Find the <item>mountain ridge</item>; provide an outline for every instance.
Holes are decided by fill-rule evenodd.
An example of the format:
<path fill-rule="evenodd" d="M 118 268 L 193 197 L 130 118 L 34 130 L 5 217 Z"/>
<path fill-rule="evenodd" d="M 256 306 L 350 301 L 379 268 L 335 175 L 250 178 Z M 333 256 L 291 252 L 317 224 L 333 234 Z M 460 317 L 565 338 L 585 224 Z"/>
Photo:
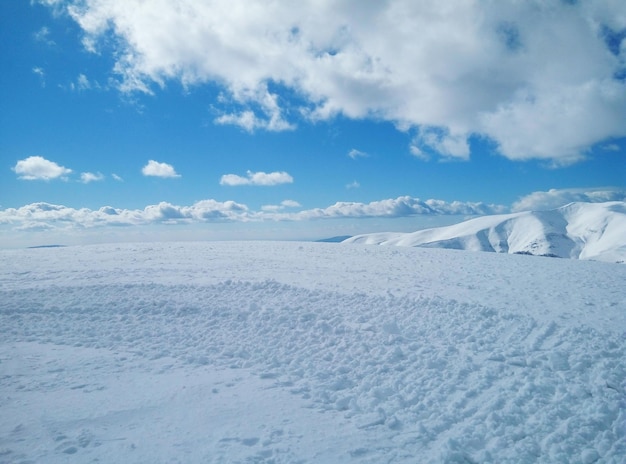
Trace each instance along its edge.
<path fill-rule="evenodd" d="M 449 226 L 421 230 L 410 233 L 377 233 L 357 235 L 346 240 L 342 243 L 353 243 L 416 247 L 441 248 L 556 257 L 574 259 L 583 259 L 614 262 L 626 262 L 626 202 L 620 201 L 599 203 L 574 202 L 552 210 L 544 211 L 528 211 L 479 217 Z"/>

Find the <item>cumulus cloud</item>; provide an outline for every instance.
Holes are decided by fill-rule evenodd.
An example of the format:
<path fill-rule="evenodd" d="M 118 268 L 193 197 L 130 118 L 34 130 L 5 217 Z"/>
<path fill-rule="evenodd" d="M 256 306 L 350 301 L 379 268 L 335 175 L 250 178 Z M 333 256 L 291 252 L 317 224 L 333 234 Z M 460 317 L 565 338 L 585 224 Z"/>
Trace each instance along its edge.
<path fill-rule="evenodd" d="M 338 202 L 333 205 L 323 209 L 315 209 L 304 211 L 297 215 L 302 219 L 335 218 L 403 217 L 419 215 L 480 215 L 502 213 L 507 211 L 506 206 L 487 204 L 476 202 L 463 202 L 455 201 L 450 203 L 440 200 L 422 200 L 408 196 L 402 196 L 395 199 L 389 199 L 367 203 L 353 202 Z"/>
<path fill-rule="evenodd" d="M 575 162 L 586 156 L 589 147 L 608 138 L 626 136 L 626 83 L 623 78 L 626 67 L 626 48 L 623 37 L 626 19 L 621 1 L 576 2 L 555 0 L 541 2 L 452 0 L 447 2 L 402 0 L 366 3 L 355 0 L 308 1 L 295 3 L 287 0 L 234 2 L 230 0 L 154 0 L 40 0 L 56 9 L 63 8 L 82 29 L 85 48 L 96 53 L 108 52 L 115 60 L 113 71 L 117 76 L 122 92 L 152 92 L 173 80 L 187 87 L 211 82 L 222 86 L 224 97 L 215 102 L 221 115 L 215 119 L 217 124 L 234 124 L 248 131 L 293 129 L 296 117 L 319 121 L 339 115 L 388 121 L 411 133 L 411 153 L 422 158 L 433 155 L 466 160 L 470 155 L 470 136 L 489 137 L 502 155 L 514 160 L 543 159 L 558 165 Z"/>
<path fill-rule="evenodd" d="M 72 170 L 59 165 L 40 156 L 32 156 L 18 161 L 12 169 L 18 175 L 20 179 L 29 180 L 50 180 L 60 178 L 65 180 L 66 176 L 70 174 Z"/>
<path fill-rule="evenodd" d="M 226 174 L 221 177 L 220 181 L 220 185 L 233 186 L 251 185 L 256 186 L 271 186 L 289 183 L 293 183 L 293 177 L 284 171 L 267 173 L 263 172 L 257 172 L 247 171 L 247 176 L 245 177 L 233 174 Z"/>
<path fill-rule="evenodd" d="M 178 174 L 177 174 L 173 166 L 169 164 L 165 163 L 158 162 L 153 160 L 149 160 L 147 164 L 142 168 L 142 173 L 144 176 L 148 176 L 168 178 L 173 178 L 182 177 Z"/>
<path fill-rule="evenodd" d="M 34 203 L 18 208 L 10 208 L 0 211 L 0 224 L 8 225 L 16 230 L 27 228 L 33 230 L 78 228 L 79 229 L 110 226 L 137 226 L 155 224 L 182 224 L 212 222 L 302 221 L 316 219 L 385 217 L 389 218 L 422 215 L 478 215 L 504 212 L 506 208 L 502 206 L 468 202 L 448 202 L 432 199 L 423 201 L 417 198 L 405 196 L 394 199 L 389 199 L 367 203 L 349 202 L 339 202 L 326 208 L 317 208 L 299 211 L 285 211 L 291 208 L 300 208 L 300 204 L 293 200 L 285 200 L 279 205 L 266 205 L 259 211 L 252 211 L 246 205 L 232 201 L 219 202 L 213 199 L 201 200 L 189 206 L 180 206 L 165 202 L 147 206 L 143 209 L 123 209 L 105 206 L 95 210 L 84 208 L 79 209 L 46 203 Z"/>
<path fill-rule="evenodd" d="M 215 221 L 248 221 L 250 217 L 247 206 L 231 201 L 221 202 L 211 199 L 199 201 L 189 206 L 179 206 L 164 202 L 154 205 L 147 206 L 143 209 L 130 210 L 105 206 L 95 210 L 84 208 L 78 209 L 61 205 L 56 205 L 42 202 L 30 204 L 19 208 L 10 208 L 0 211 L 0 224 L 13 224 L 17 227 L 43 225 L 49 228 L 87 228 L 109 226 L 125 226 L 157 224 L 161 223 L 167 224 Z"/>
<path fill-rule="evenodd" d="M 104 179 L 104 175 L 100 173 L 83 172 L 80 176 L 81 178 L 81 182 L 86 184 L 92 182 L 96 181 L 100 181 Z"/>
<path fill-rule="evenodd" d="M 590 202 L 594 203 L 610 201 L 626 201 L 626 190 L 617 188 L 601 188 L 599 189 L 552 189 L 548 191 L 542 191 L 534 192 L 523 197 L 513 204 L 511 209 L 514 211 L 532 211 L 549 210 L 558 208 L 572 202 Z"/>

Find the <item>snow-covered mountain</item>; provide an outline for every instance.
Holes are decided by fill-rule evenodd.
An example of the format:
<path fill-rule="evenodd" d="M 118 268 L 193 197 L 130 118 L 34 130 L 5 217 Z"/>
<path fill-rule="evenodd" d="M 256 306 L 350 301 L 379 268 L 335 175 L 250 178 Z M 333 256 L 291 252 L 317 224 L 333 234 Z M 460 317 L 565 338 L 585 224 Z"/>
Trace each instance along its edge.
<path fill-rule="evenodd" d="M 480 217 L 451 226 L 422 230 L 411 233 L 379 233 L 359 235 L 346 240 L 347 243 L 355 243 L 455 249 L 507 253 L 514 253 L 616 262 L 626 261 L 626 202 L 615 201 L 602 203 L 574 203 L 549 211 L 531 211 Z"/>

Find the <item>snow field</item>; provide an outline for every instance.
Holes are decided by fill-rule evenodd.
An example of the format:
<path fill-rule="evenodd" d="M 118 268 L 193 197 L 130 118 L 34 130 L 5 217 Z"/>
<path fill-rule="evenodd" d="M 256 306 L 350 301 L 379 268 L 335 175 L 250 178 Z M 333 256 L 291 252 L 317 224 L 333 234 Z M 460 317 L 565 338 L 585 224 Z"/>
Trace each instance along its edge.
<path fill-rule="evenodd" d="M 623 266 L 437 250 L 394 249 L 336 244 L 258 244 L 251 243 L 106 246 L 3 252 L 0 304 L 0 408 L 5 411 L 0 428 L 0 462 L 328 462 L 623 462 L 626 455 L 626 339 L 623 318 L 626 307 Z M 495 291 L 495 273 L 502 279 L 520 275 L 508 288 Z M 480 299 L 485 288 L 494 290 Z"/>

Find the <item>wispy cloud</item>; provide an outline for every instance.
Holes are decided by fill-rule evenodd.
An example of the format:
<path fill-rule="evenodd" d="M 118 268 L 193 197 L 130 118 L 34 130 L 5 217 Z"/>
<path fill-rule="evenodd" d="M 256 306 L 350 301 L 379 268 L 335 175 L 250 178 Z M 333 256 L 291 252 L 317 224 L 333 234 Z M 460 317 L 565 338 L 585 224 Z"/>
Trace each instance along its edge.
<path fill-rule="evenodd" d="M 356 149 L 351 149 L 348 153 L 348 157 L 355 159 L 363 157 L 367 157 L 370 156 L 366 153 Z"/>
<path fill-rule="evenodd" d="M 278 205 L 263 205 L 261 209 L 266 212 L 274 212 L 283 210 L 287 208 L 297 208 L 301 207 L 300 203 L 293 200 L 284 200 Z"/>
<path fill-rule="evenodd" d="M 430 127 L 422 126 L 417 131 L 416 135 L 411 142 L 410 150 L 413 155 L 419 158 L 426 159 L 420 147 L 425 147 L 445 158 L 468 160 L 470 156 L 470 149 L 467 134 L 462 132 L 455 133 L 447 129 L 443 129 L 436 127 Z"/>
<path fill-rule="evenodd" d="M 430 160 L 430 156 L 426 153 L 425 153 L 423 149 L 419 147 L 419 142 L 415 144 L 415 140 L 410 144 L 409 149 L 410 153 L 415 157 L 424 161 L 426 161 Z"/>
<path fill-rule="evenodd" d="M 360 188 L 360 183 L 355 180 L 355 181 L 352 182 L 346 185 L 346 188 L 349 189 L 355 189 Z"/>
<path fill-rule="evenodd" d="M 513 204 L 511 209 L 514 211 L 527 211 L 550 210 L 560 207 L 572 202 L 591 202 L 593 203 L 611 201 L 626 201 L 626 190 L 622 188 L 605 187 L 607 188 L 585 189 L 581 188 L 575 189 L 552 189 L 548 191 L 540 191 L 534 192 L 523 197 Z"/>
<path fill-rule="evenodd" d="M 242 110 L 235 112 L 223 114 L 215 119 L 215 123 L 222 125 L 233 125 L 238 126 L 246 131 L 251 133 L 260 129 L 275 132 L 290 130 L 294 130 L 296 126 L 284 119 L 282 110 L 277 101 L 278 96 L 270 92 L 264 84 L 260 84 L 254 89 L 243 89 L 232 93 L 233 100 L 240 105 L 253 103 L 259 110 L 262 116 L 258 116 L 256 112 L 251 109 Z M 222 97 L 222 101 L 226 101 L 226 97 Z"/>
<path fill-rule="evenodd" d="M 284 171 L 267 173 L 263 172 L 257 172 L 247 171 L 246 177 L 233 174 L 226 174 L 221 177 L 220 181 L 220 185 L 233 186 L 241 186 L 245 185 L 258 186 L 271 186 L 283 184 L 293 183 L 293 177 Z"/>
<path fill-rule="evenodd" d="M 218 124 L 234 124 L 247 131 L 292 129 L 298 119 L 324 120 L 340 115 L 350 118 L 389 121 L 411 134 L 413 155 L 465 159 L 471 155 L 471 136 L 490 138 L 499 154 L 514 160 L 541 159 L 560 165 L 575 162 L 590 154 L 589 147 L 608 138 L 626 136 L 626 83 L 621 77 L 624 56 L 604 40 L 601 28 L 615 23 L 615 18 L 624 16 L 621 2 L 496 2 L 486 7 L 483 2 L 419 2 L 400 0 L 359 4 L 358 15 L 350 2 L 246 2 L 246 8 L 233 8 L 230 0 L 201 1 L 185 0 L 183 9 L 178 2 L 147 2 L 140 0 L 68 0 L 64 2 L 45 0 L 46 4 L 65 9 L 82 29 L 86 50 L 101 52 L 101 44 L 113 45 L 114 70 L 122 92 L 152 92 L 173 80 L 186 87 L 211 82 L 222 87 L 224 98 L 216 102 Z"/>
<path fill-rule="evenodd" d="M 43 26 L 43 27 L 33 34 L 33 39 L 34 37 L 35 41 L 43 43 L 49 46 L 53 46 L 56 45 L 55 43 L 50 37 L 51 34 L 49 28 L 45 26 Z"/>
<path fill-rule="evenodd" d="M 159 177 L 166 178 L 176 178 L 181 177 L 175 170 L 173 166 L 169 164 L 152 160 L 149 160 L 147 164 L 142 168 L 142 174 L 145 176 Z"/>
<path fill-rule="evenodd" d="M 215 119 L 215 122 L 222 125 L 233 125 L 238 126 L 248 132 L 252 132 L 256 129 L 264 127 L 267 121 L 262 121 L 256 116 L 254 112 L 250 110 L 246 110 L 238 113 L 225 114 Z"/>
<path fill-rule="evenodd" d="M 120 176 L 114 173 L 111 175 L 113 179 L 119 182 L 123 182 L 123 178 Z"/>
<path fill-rule="evenodd" d="M 46 87 L 46 78 L 44 69 L 40 67 L 32 67 L 32 72 L 39 77 L 40 83 L 42 87 Z"/>
<path fill-rule="evenodd" d="M 18 176 L 20 179 L 29 180 L 51 180 L 59 178 L 65 180 L 72 170 L 59 165 L 40 156 L 32 156 L 18 161 L 12 169 Z"/>
<path fill-rule="evenodd" d="M 100 173 L 83 172 L 80 176 L 81 182 L 86 184 L 92 182 L 96 181 L 100 181 L 104 179 L 104 175 Z"/>
<path fill-rule="evenodd" d="M 90 81 L 85 74 L 80 73 L 76 78 L 75 82 L 71 82 L 69 86 L 70 90 L 80 92 L 92 89 L 96 89 L 100 88 L 99 83 Z"/>
<path fill-rule="evenodd" d="M 285 200 L 281 202 L 281 206 L 283 207 L 290 208 L 296 208 L 301 207 L 301 204 L 296 201 L 292 200 Z"/>

